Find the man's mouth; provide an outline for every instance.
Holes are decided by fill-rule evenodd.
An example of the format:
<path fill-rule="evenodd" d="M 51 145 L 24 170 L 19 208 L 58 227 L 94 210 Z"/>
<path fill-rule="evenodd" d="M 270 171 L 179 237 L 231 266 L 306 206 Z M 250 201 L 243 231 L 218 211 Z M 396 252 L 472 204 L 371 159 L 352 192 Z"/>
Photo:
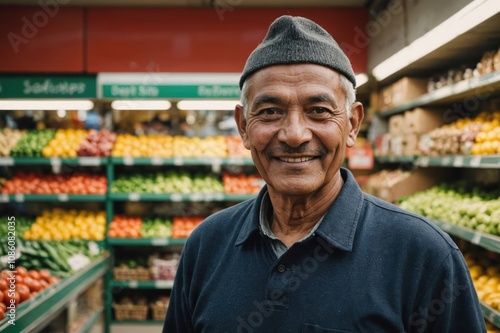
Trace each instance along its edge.
<path fill-rule="evenodd" d="M 288 157 L 281 157 L 278 159 L 284 162 L 291 163 L 299 163 L 309 161 L 314 159 L 316 157 L 307 156 L 309 157 L 298 157 L 294 158 Z"/>

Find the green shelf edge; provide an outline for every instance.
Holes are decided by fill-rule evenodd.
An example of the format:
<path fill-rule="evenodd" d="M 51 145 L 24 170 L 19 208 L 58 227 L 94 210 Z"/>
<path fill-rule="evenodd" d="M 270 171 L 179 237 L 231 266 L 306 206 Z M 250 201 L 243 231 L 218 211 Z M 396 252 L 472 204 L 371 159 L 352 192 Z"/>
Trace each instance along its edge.
<path fill-rule="evenodd" d="M 0 193 L 0 202 L 102 202 L 106 201 L 106 195 L 84 195 L 62 194 L 50 194 L 46 195 L 30 194 L 17 194 L 1 195 Z"/>
<path fill-rule="evenodd" d="M 137 321 L 129 320 L 112 320 L 110 323 L 110 324 L 115 325 L 121 325 L 119 324 L 128 325 L 163 325 L 164 321 L 162 320 L 142 320 L 144 321 L 136 320 Z"/>
<path fill-rule="evenodd" d="M 500 237 L 482 232 L 472 229 L 464 227 L 454 225 L 446 222 L 434 219 L 431 219 L 439 228 L 448 233 L 455 236 L 470 242 L 476 245 L 480 246 L 493 252 L 500 253 Z"/>
<path fill-rule="evenodd" d="M 445 167 L 468 168 L 489 168 L 500 169 L 500 155 L 448 155 L 439 157 L 431 156 L 374 156 L 376 163 L 412 163 L 417 166 L 422 167 Z"/>
<path fill-rule="evenodd" d="M 161 201 L 184 202 L 214 202 L 237 201 L 241 201 L 253 198 L 257 195 L 255 194 L 241 194 L 209 193 L 160 193 L 156 194 L 152 193 L 110 193 L 108 195 L 110 200 L 115 201 Z"/>
<path fill-rule="evenodd" d="M 109 245 L 116 246 L 175 246 L 184 245 L 187 239 L 183 238 L 178 238 L 180 239 L 174 238 L 109 238 L 105 238 Z"/>
<path fill-rule="evenodd" d="M 98 278 L 104 275 L 109 265 L 109 257 L 105 256 L 96 260 L 86 267 L 72 276 L 62 280 L 57 284 L 41 293 L 32 300 L 20 305 L 16 312 L 15 325 L 11 325 L 7 320 L 0 322 L 0 332 L 5 333 L 11 333 L 30 332 L 30 328 L 46 325 L 45 318 L 53 313 L 58 311 L 63 308 L 75 297 L 82 292 Z"/>
<path fill-rule="evenodd" d="M 112 288 L 137 289 L 160 289 L 162 290 L 167 289 L 171 289 L 173 286 L 173 281 L 169 280 L 170 281 L 156 281 L 152 280 L 148 281 L 136 281 L 138 280 L 130 281 L 124 281 L 112 280 L 110 284 Z"/>
<path fill-rule="evenodd" d="M 101 157 L 81 156 L 83 157 L 72 158 L 52 157 L 54 158 L 36 157 L 0 157 L 0 165 L 4 166 L 23 165 L 70 165 L 93 166 L 106 165 L 108 162 L 108 157 Z"/>
<path fill-rule="evenodd" d="M 114 165 L 174 165 L 178 166 L 185 165 L 204 165 L 208 166 L 219 165 L 234 165 L 249 166 L 254 165 L 253 160 L 249 157 L 173 157 L 165 158 L 161 157 L 112 157 L 109 162 Z"/>
<path fill-rule="evenodd" d="M 500 328 L 500 313 L 499 311 L 494 309 L 487 304 L 483 302 L 480 302 L 481 311 L 482 311 L 484 318 L 485 318 L 495 326 L 495 327 Z"/>
<path fill-rule="evenodd" d="M 488 86 L 500 83 L 500 71 L 495 71 L 480 77 L 474 77 L 434 91 L 425 94 L 411 101 L 386 110 L 375 113 L 381 118 L 386 118 L 396 114 L 402 113 L 405 111 L 418 107 L 449 100 L 452 101 L 456 98 L 459 99 L 463 94 L 472 93 L 478 93 L 477 90 L 480 89 L 487 88 Z"/>

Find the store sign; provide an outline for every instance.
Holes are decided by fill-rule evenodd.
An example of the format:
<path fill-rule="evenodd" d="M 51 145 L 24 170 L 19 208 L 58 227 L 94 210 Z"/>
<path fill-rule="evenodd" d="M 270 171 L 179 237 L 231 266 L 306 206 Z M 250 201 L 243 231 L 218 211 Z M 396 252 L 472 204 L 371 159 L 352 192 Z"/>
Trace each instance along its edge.
<path fill-rule="evenodd" d="M 0 77 L 0 98 L 96 98 L 96 78 L 91 76 L 7 76 L 5 77 Z"/>
<path fill-rule="evenodd" d="M 219 98 L 238 99 L 240 94 L 240 90 L 238 85 L 233 85 L 229 84 L 223 85 L 153 85 L 131 84 L 104 84 L 102 87 L 102 97 L 105 98 Z"/>

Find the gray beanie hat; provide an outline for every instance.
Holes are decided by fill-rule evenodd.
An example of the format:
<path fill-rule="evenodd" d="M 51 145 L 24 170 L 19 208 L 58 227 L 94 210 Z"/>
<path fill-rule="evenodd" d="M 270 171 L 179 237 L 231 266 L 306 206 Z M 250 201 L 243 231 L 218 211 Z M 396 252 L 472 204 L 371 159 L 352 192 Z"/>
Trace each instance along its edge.
<path fill-rule="evenodd" d="M 281 16 L 270 25 L 268 32 L 261 44 L 250 54 L 245 66 L 239 82 L 240 90 L 247 78 L 255 72 L 263 68 L 274 65 L 285 64 L 312 63 L 325 66 L 337 71 L 348 79 L 356 87 L 355 75 L 348 58 L 330 34 L 316 23 L 303 17 Z"/>

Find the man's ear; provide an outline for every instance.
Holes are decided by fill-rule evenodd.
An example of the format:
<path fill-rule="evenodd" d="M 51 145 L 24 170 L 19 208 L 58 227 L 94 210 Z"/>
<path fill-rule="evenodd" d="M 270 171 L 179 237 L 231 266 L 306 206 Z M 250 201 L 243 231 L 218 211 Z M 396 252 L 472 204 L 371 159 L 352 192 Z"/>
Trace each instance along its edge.
<path fill-rule="evenodd" d="M 244 115 L 244 110 L 242 105 L 237 104 L 235 108 L 235 110 L 234 115 L 238 130 L 242 139 L 245 148 L 250 149 L 250 145 L 246 129 L 246 119 Z"/>
<path fill-rule="evenodd" d="M 350 147 L 354 146 L 357 137 L 360 129 L 360 127 L 364 117 L 364 110 L 363 105 L 359 102 L 354 102 L 351 107 L 351 116 L 349 120 L 350 127 L 349 134 L 347 140 L 347 146 Z"/>

